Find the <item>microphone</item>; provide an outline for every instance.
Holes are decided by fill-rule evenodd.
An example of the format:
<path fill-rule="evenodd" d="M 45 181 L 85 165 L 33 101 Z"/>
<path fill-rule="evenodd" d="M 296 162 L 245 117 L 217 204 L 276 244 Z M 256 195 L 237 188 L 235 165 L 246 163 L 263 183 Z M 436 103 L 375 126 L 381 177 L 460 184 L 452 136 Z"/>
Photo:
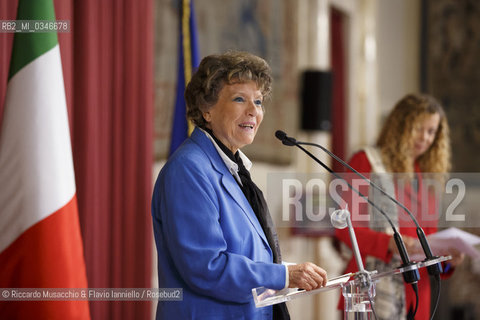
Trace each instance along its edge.
<path fill-rule="evenodd" d="M 285 145 L 298 147 L 329 172 L 346 183 L 350 189 L 354 191 L 382 214 L 386 218 L 394 233 L 393 236 L 401 258 L 403 263 L 402 267 L 406 267 L 414 264 L 410 260 L 401 236 L 392 221 L 385 212 L 353 186 L 342 177 L 340 176 L 307 150 L 300 145 L 302 144 L 316 146 L 324 149 L 319 145 L 296 141 L 294 138 L 288 137 L 286 133 L 280 130 L 276 130 L 275 135 Z M 416 287 L 416 284 L 420 278 L 418 269 L 403 272 L 403 277 L 406 282 Z M 362 176 L 367 181 L 371 184 L 370 180 Z M 397 203 L 396 199 L 394 203 Z M 335 156 L 335 158 L 339 158 Z"/>
<path fill-rule="evenodd" d="M 287 139 L 301 145 L 309 145 L 314 146 L 319 148 L 325 152 L 344 166 L 361 178 L 366 181 L 375 189 L 379 191 L 388 198 L 404 210 L 409 216 L 416 226 L 416 233 L 426 257 L 425 261 L 432 260 L 438 258 L 437 256 L 434 256 L 429 245 L 425 235 L 424 231 L 419 224 L 417 220 L 413 215 L 408 208 L 407 208 L 393 197 L 363 175 L 356 170 L 347 163 L 330 151 L 324 147 L 318 144 L 306 142 L 299 142 L 294 139 L 289 137 L 282 131 L 278 134 L 282 136 L 284 135 L 284 139 Z M 443 271 L 440 263 L 436 263 L 427 267 L 428 273 L 433 276 L 439 275 Z"/>
<path fill-rule="evenodd" d="M 349 216 L 349 214 L 348 210 L 343 209 L 341 210 L 336 210 L 330 215 L 332 225 L 336 228 L 339 229 L 343 229 L 347 227 L 348 225 L 347 220 Z"/>
<path fill-rule="evenodd" d="M 294 138 L 288 137 L 286 133 L 280 130 L 276 130 L 275 135 L 278 139 L 282 141 L 283 144 L 289 146 L 293 146 L 296 144 L 296 140 Z"/>

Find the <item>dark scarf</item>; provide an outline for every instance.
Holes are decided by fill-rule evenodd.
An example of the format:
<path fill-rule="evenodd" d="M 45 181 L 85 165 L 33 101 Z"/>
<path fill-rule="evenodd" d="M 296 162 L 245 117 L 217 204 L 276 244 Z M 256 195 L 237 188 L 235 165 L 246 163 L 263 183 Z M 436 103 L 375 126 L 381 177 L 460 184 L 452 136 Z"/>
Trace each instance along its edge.
<path fill-rule="evenodd" d="M 262 192 L 252 180 L 249 172 L 245 167 L 238 151 L 235 154 L 229 149 L 218 139 L 215 136 L 211 130 L 206 129 L 224 153 L 233 161 L 238 165 L 239 169 L 238 174 L 241 180 L 241 184 L 237 182 L 253 210 L 264 232 L 270 247 L 273 253 L 273 262 L 279 264 L 281 263 L 281 254 L 277 235 L 269 210 Z M 285 303 L 273 305 L 273 319 L 290 319 L 289 313 Z"/>

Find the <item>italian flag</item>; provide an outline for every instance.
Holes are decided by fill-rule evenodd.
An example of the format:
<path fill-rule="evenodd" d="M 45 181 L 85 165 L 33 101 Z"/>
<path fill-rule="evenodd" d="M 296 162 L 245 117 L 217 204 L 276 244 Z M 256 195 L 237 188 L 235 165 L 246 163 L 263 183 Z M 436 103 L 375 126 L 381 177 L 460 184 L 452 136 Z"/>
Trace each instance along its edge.
<path fill-rule="evenodd" d="M 3 118 L 0 129 L 0 288 L 88 288 L 79 223 L 74 172 L 64 86 L 57 33 L 15 33 Z M 0 319 L 90 319 L 88 301 L 0 301 Z M 19 0 L 17 20 L 55 20 L 53 0 Z"/>

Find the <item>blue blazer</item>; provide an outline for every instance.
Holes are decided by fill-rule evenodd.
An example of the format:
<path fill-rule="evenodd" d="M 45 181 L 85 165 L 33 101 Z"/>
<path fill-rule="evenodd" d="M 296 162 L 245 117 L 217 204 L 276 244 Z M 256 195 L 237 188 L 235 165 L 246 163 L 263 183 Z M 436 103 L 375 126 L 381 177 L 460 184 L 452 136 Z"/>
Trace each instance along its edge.
<path fill-rule="evenodd" d="M 183 288 L 183 301 L 159 301 L 157 309 L 157 319 L 272 319 L 272 307 L 256 308 L 254 304 L 251 290 L 256 287 L 263 286 L 274 289 L 284 289 L 286 278 L 286 266 L 273 263 L 273 255 L 263 231 L 250 205 L 209 138 L 197 127 L 192 134 L 169 159 L 158 176 L 153 193 L 152 210 L 154 233 L 158 255 L 158 266 L 159 288 Z"/>

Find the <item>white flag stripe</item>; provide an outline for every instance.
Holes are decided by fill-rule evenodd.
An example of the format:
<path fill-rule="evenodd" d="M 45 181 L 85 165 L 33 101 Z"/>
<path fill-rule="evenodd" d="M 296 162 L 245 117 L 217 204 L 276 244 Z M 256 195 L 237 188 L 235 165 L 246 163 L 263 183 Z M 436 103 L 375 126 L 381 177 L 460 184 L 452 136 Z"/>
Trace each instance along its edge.
<path fill-rule="evenodd" d="M 59 48 L 59 44 L 24 67 L 13 76 L 8 83 L 6 100 L 0 140 L 0 218 L 3 222 L 0 226 L 0 253 L 26 230 L 38 222 L 61 208 L 71 200 L 75 193 L 75 182 L 66 104 Z"/>

